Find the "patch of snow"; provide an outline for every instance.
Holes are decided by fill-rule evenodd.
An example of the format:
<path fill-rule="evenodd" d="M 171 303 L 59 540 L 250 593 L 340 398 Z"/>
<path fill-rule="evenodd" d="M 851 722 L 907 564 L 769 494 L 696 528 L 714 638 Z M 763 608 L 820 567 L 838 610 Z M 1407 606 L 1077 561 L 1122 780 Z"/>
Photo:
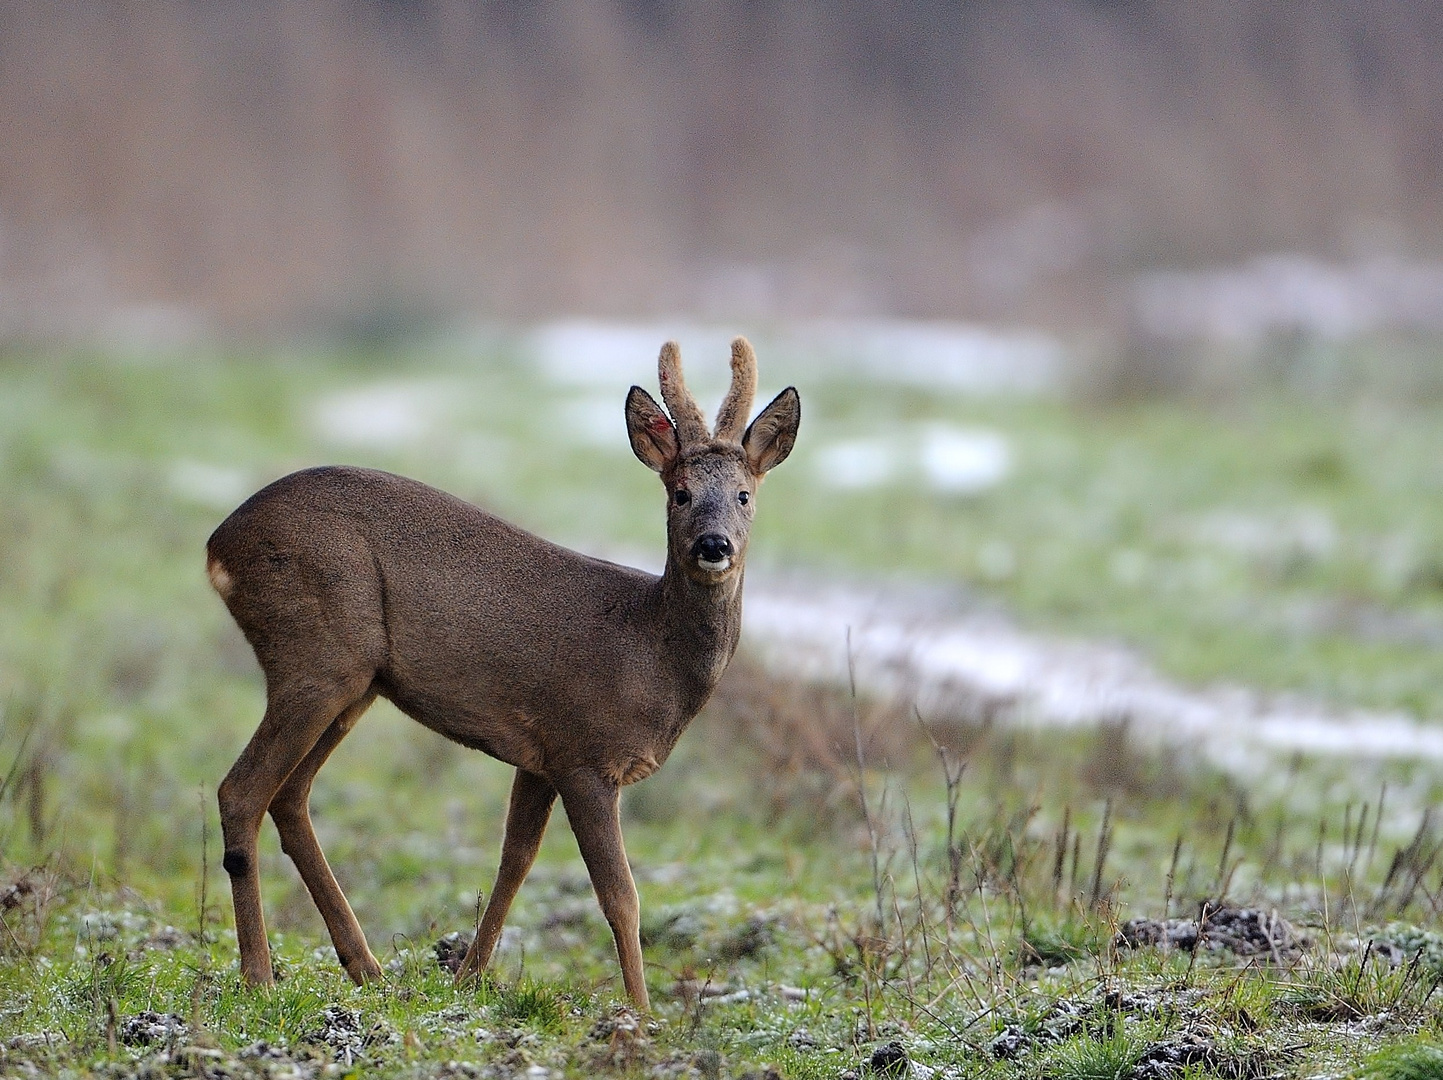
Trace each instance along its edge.
<path fill-rule="evenodd" d="M 963 323 L 872 320 L 802 324 L 791 330 L 784 342 L 787 350 L 807 359 L 818 374 L 844 375 L 882 383 L 980 394 L 1045 392 L 1059 385 L 1066 365 L 1066 353 L 1058 339 L 1034 330 L 1007 331 Z"/>
<path fill-rule="evenodd" d="M 995 296 L 1016 297 L 1038 282 L 1072 268 L 1095 247 L 1099 238 L 1095 222 L 1077 208 L 1055 203 L 1040 203 L 984 229 L 967 247 L 973 277 L 979 286 Z"/>
<path fill-rule="evenodd" d="M 680 343 L 689 386 L 719 400 L 727 382 L 730 338 L 744 332 L 757 348 L 764 377 L 783 383 L 833 377 L 978 394 L 1043 392 L 1059 385 L 1068 359 L 1060 341 L 1036 330 L 1003 330 L 965 323 L 870 320 L 797 322 L 780 329 L 676 323 L 627 323 L 567 319 L 540 326 L 530 333 L 526 347 L 542 370 L 554 383 L 570 386 L 654 386 L 658 348 L 669 339 Z"/>
<path fill-rule="evenodd" d="M 983 544 L 977 555 L 978 570 L 989 580 L 998 581 L 1011 577 L 1016 570 L 1016 556 L 1012 546 L 1001 540 L 992 540 Z"/>
<path fill-rule="evenodd" d="M 879 439 L 851 439 L 825 444 L 814 452 L 815 471 L 819 480 L 829 486 L 843 490 L 859 490 L 883 486 L 897 478 L 903 467 L 903 455 L 892 440 Z"/>
<path fill-rule="evenodd" d="M 1133 734 L 1147 741 L 1195 746 L 1224 768 L 1243 773 L 1256 770 L 1258 749 L 1354 757 L 1443 760 L 1443 727 L 1428 726 L 1405 714 L 1363 710 L 1333 711 L 1312 703 L 1226 686 L 1192 689 L 1169 681 L 1133 652 L 1117 646 L 1027 633 L 997 614 L 944 612 L 894 593 L 841 588 L 812 589 L 751 575 L 744 614 L 744 637 L 753 654 L 774 670 L 829 681 L 846 681 L 849 662 L 864 693 L 911 699 L 925 712 L 989 702 L 1006 707 L 1006 714 L 1017 722 L 1049 726 L 1097 725 L 1127 721 Z"/>
<path fill-rule="evenodd" d="M 840 440 L 824 444 L 813 452 L 814 469 L 820 482 L 840 490 L 862 490 L 917 477 L 934 490 L 952 494 L 977 494 L 1000 484 L 1011 471 L 1012 457 L 1007 438 L 995 431 L 935 424 L 889 436 Z"/>
<path fill-rule="evenodd" d="M 1200 541 L 1237 554 L 1256 557 L 1302 555 L 1314 558 L 1325 558 L 1333 553 L 1338 543 L 1338 530 L 1331 516 L 1323 510 L 1312 508 L 1297 508 L 1268 514 L 1253 514 L 1238 512 L 1215 512 L 1200 518 L 1194 529 L 1194 536 Z"/>
<path fill-rule="evenodd" d="M 582 446 L 630 451 L 625 418 L 625 397 L 619 393 L 566 400 L 556 406 L 552 422 L 547 425 L 560 439 Z"/>
<path fill-rule="evenodd" d="M 340 445 L 393 448 L 416 443 L 430 432 L 442 414 L 445 395 L 442 389 L 432 384 L 413 381 L 392 381 L 334 393 L 318 402 L 314 415 L 317 431 L 326 439 Z"/>
<path fill-rule="evenodd" d="M 531 334 L 528 347 L 546 375 L 561 385 L 623 387 L 634 384 L 649 387 L 655 384 L 657 360 L 662 343 L 674 339 L 681 345 L 683 362 L 689 385 L 699 380 L 704 383 L 716 382 L 727 369 L 731 336 L 722 329 L 675 323 L 626 323 L 589 320 L 564 320 L 542 325 Z"/>
<path fill-rule="evenodd" d="M 981 492 L 999 484 L 1010 473 L 1011 459 L 1009 445 L 1004 437 L 994 431 L 958 429 L 934 424 L 925 431 L 921 449 L 921 461 L 923 472 L 932 487 L 940 491 L 967 494 Z"/>
<path fill-rule="evenodd" d="M 521 928 L 513 926 L 504 927 L 495 948 L 496 957 L 521 955 L 525 941 L 525 935 Z"/>
<path fill-rule="evenodd" d="M 177 305 L 151 304 L 120 305 L 111 309 L 101 318 L 97 335 L 107 346 L 117 349 L 127 359 L 139 359 L 163 351 L 192 347 L 209 336 L 211 328 L 200 311 Z"/>
<path fill-rule="evenodd" d="M 172 464 L 167 476 L 168 486 L 172 493 L 181 498 L 211 509 L 226 510 L 233 508 L 252 492 L 254 483 L 249 473 L 244 469 L 187 459 L 183 459 Z"/>

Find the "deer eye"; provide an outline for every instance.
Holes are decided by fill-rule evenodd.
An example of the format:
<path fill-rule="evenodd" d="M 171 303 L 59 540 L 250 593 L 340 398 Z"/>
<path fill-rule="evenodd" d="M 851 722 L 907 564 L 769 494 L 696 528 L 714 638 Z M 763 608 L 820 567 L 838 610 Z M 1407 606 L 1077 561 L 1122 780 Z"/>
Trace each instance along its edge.
<path fill-rule="evenodd" d="M 738 492 L 737 498 L 739 503 L 743 505 L 747 504 L 750 499 L 750 492 L 743 490 Z"/>
<path fill-rule="evenodd" d="M 679 488 L 674 493 L 673 498 L 676 505 L 681 506 L 685 506 L 690 502 L 691 498 L 689 491 L 683 488 Z"/>

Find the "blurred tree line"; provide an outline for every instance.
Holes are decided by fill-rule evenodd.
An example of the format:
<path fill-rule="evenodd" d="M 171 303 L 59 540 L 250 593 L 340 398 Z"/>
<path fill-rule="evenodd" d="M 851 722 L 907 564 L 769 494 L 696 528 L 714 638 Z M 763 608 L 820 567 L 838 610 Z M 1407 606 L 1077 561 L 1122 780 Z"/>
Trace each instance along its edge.
<path fill-rule="evenodd" d="M 1029 3 L 898 0 L 192 0 L 21 2 L 0 2 L 0 333 L 102 332 L 118 317 L 266 333 L 344 327 L 372 333 L 459 314 L 522 319 L 554 311 L 639 315 L 670 311 L 749 317 L 875 313 L 1087 322 L 1105 317 L 1110 283 L 1140 270 L 1232 260 L 1260 251 L 1299 250 L 1330 259 L 1380 252 L 1428 258 L 1443 244 L 1443 5 L 1402 0 L 1041 0 Z"/>

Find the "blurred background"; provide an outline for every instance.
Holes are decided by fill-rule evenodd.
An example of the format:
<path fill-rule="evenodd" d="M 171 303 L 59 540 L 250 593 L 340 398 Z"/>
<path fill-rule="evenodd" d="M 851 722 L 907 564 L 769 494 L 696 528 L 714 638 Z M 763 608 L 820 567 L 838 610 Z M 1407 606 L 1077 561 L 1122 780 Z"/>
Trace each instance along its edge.
<path fill-rule="evenodd" d="M 702 729 L 735 733 L 764 766 L 702 779 L 725 755 L 701 735 L 668 784 L 637 787 L 631 813 L 658 823 L 724 804 L 741 813 L 847 787 L 833 728 L 855 714 L 796 688 L 843 678 L 850 654 L 864 694 L 915 752 L 911 705 L 959 723 L 1108 724 L 1290 800 L 1388 788 L 1400 831 L 1439 793 L 1443 670 L 1443 6 L 1391 0 L 1104 2 L 525 0 L 228 0 L 134 3 L 0 3 L 0 703 L 0 833 L 13 860 L 63 851 L 182 896 L 191 890 L 215 786 L 259 718 L 263 694 L 255 662 L 202 575 L 204 538 L 248 493 L 289 470 L 328 460 L 378 465 L 438 484 L 559 541 L 653 567 L 662 549 L 661 489 L 626 447 L 621 406 L 628 384 L 654 385 L 657 346 L 676 334 L 704 408 L 721 399 L 730 334 L 757 343 L 764 396 L 796 383 L 806 413 L 796 453 L 766 485 L 749 565 L 746 653 Z M 444 909 L 463 922 L 491 860 L 506 779 L 380 705 L 320 780 L 316 815 L 336 862 L 382 860 L 365 919 L 413 929 Z M 286 918 L 315 930 L 305 897 L 269 847 L 266 875 Z M 1131 790 L 1110 742 L 1077 805 Z M 370 842 L 399 818 L 415 830 L 394 852 Z M 996 790 L 1026 792 L 1008 753 Z M 1322 760 L 1311 784 L 1277 763 Z M 739 775 L 773 777 L 760 800 Z"/>
<path fill-rule="evenodd" d="M 735 321 L 866 316 L 1017 321 L 1116 341 L 1132 325 L 1170 336 L 1234 337 L 1268 331 L 1438 330 L 1443 297 L 1436 261 L 1443 238 L 1443 15 L 1435 5 L 1398 2 L 1077 2 L 945 4 L 928 0 L 686 4 L 655 0 L 323 0 L 223 2 L 5 4 L 0 20 L 0 328 L 9 335 L 141 334 L 164 337 L 404 332 L 450 319 L 533 320 L 561 313 L 630 318 L 684 313 Z"/>

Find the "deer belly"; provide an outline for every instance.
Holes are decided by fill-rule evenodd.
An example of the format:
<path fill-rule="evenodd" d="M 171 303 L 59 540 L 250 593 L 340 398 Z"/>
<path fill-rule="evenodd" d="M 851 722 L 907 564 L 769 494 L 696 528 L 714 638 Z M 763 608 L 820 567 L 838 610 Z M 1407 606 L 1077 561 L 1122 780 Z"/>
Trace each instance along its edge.
<path fill-rule="evenodd" d="M 461 744 L 481 751 L 503 762 L 532 773 L 545 774 L 545 755 L 539 742 L 531 737 L 528 732 L 514 728 L 479 732 L 471 728 L 454 734 L 441 732 Z"/>
<path fill-rule="evenodd" d="M 459 714 L 450 710 L 430 709 L 420 702 L 410 702 L 391 697 L 392 702 L 405 713 L 426 727 L 455 742 L 521 769 L 538 774 L 544 772 L 545 754 L 532 721 L 524 715 L 510 715 L 503 717 L 480 717 L 473 714 Z"/>

